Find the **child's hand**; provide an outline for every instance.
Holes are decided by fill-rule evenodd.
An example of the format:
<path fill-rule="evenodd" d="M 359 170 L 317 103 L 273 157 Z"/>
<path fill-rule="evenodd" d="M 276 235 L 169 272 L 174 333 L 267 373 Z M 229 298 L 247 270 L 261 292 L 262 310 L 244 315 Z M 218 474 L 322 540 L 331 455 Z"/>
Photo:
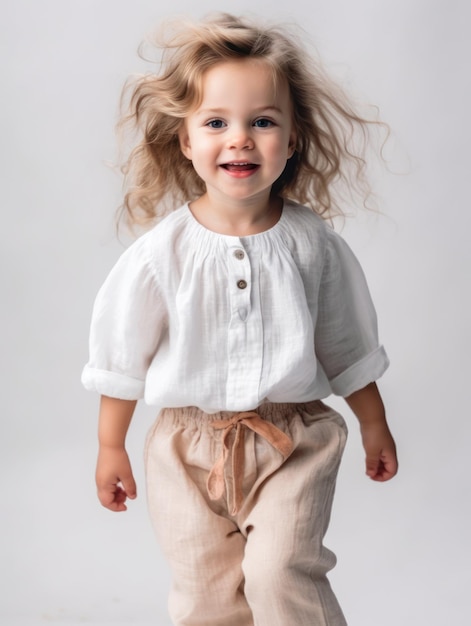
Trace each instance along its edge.
<path fill-rule="evenodd" d="M 361 429 L 363 444 L 366 454 L 366 474 L 373 480 L 381 482 L 387 481 L 394 477 L 398 469 L 398 465 L 395 442 L 390 432 L 386 422 L 362 424 Z"/>
<path fill-rule="evenodd" d="M 383 482 L 392 479 L 397 472 L 398 466 L 395 443 L 388 426 L 382 400 L 376 384 L 373 382 L 344 398 L 359 420 L 363 443 L 366 454 L 366 473 L 372 480 Z"/>
<path fill-rule="evenodd" d="M 103 506 L 115 512 L 128 510 L 125 502 L 127 498 L 136 499 L 136 486 L 128 456 L 124 447 L 112 447 L 100 446 L 97 464 L 96 475 L 96 481 L 98 493 L 98 498 Z"/>

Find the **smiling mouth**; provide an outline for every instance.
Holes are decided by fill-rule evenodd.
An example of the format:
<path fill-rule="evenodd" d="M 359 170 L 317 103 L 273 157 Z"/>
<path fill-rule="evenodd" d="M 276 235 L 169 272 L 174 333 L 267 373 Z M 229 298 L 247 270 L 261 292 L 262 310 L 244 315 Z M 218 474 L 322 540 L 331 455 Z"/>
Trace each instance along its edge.
<path fill-rule="evenodd" d="M 220 166 L 230 172 L 248 172 L 253 170 L 258 169 L 259 165 L 253 163 L 247 162 L 231 162 L 220 165 Z"/>

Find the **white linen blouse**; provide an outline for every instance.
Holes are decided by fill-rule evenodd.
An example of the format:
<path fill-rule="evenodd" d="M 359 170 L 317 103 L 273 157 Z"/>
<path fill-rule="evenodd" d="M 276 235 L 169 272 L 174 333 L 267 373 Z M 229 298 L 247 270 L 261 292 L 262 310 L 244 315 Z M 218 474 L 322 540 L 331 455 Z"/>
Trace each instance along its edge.
<path fill-rule="evenodd" d="M 144 397 L 148 404 L 166 407 L 196 406 L 206 412 L 252 410 L 265 402 L 305 402 L 335 394 L 347 396 L 380 377 L 388 366 L 388 358 L 378 339 L 376 315 L 361 267 L 344 240 L 310 209 L 286 200 L 278 223 L 265 232 L 243 237 L 223 235 L 210 231 L 197 222 L 187 204 L 175 211 L 130 246 L 119 259 L 98 293 L 93 310 L 90 338 L 90 359 L 83 371 L 82 382 L 86 388 L 107 396 L 132 400 Z"/>

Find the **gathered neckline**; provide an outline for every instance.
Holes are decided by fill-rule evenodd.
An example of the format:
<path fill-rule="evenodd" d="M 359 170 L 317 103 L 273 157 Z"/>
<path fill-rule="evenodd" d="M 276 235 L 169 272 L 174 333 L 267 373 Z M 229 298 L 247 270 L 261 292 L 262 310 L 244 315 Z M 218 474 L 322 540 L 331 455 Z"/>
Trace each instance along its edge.
<path fill-rule="evenodd" d="M 267 229 L 258 233 L 243 235 L 242 236 L 226 234 L 211 230 L 198 221 L 190 208 L 190 200 L 184 204 L 187 214 L 195 227 L 208 235 L 216 238 L 239 239 L 251 239 L 263 237 L 276 231 L 285 220 L 285 211 L 287 203 L 286 199 L 282 199 L 283 204 L 282 204 L 280 217 L 274 225 Z"/>

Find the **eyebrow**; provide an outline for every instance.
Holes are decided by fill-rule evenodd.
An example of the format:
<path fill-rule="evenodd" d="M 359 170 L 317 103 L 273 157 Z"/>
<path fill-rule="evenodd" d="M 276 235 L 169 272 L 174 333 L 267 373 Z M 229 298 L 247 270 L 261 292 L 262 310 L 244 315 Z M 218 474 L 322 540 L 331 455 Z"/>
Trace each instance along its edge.
<path fill-rule="evenodd" d="M 196 111 L 197 115 L 221 115 L 227 112 L 227 109 L 221 108 L 203 108 L 205 109 L 200 109 Z M 264 112 L 273 111 L 278 113 L 282 113 L 282 110 L 280 108 L 273 105 L 269 105 L 267 106 L 258 107 L 251 113 L 260 113 Z"/>

